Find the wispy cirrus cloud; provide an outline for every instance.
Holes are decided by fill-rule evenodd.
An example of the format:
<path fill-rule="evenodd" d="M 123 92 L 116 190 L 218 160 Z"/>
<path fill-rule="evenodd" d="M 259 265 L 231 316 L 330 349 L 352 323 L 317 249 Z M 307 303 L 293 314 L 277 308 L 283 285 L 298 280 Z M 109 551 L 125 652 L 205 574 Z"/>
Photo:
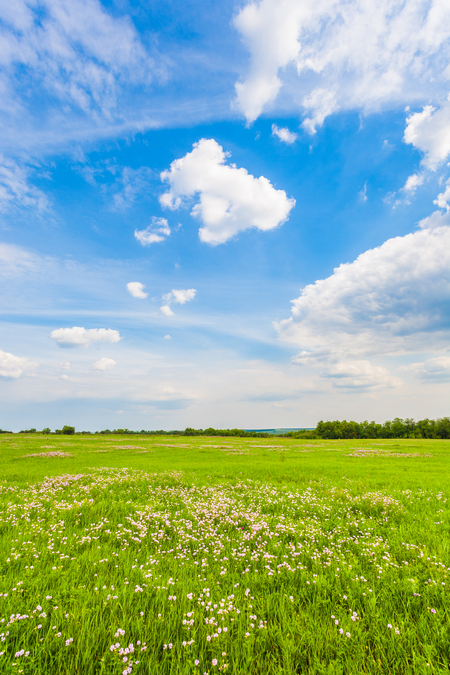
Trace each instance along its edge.
<path fill-rule="evenodd" d="M 51 209 L 49 200 L 45 193 L 32 184 L 33 169 L 25 163 L 19 163 L 0 154 L 0 211 L 5 211 L 12 208 L 23 210 L 28 210 L 32 209 L 35 214 L 41 215 L 45 212 L 48 213 Z"/>
<path fill-rule="evenodd" d="M 129 17 L 111 15 L 98 0 L 42 0 L 38 3 L 28 0 L 18 0 L 11 4 L 4 3 L 0 11 L 2 22 L 1 34 L 3 47 L 0 53 L 0 59 L 10 91 L 19 106 L 27 107 L 25 89 L 29 97 L 33 91 L 42 90 L 59 103 L 91 115 L 111 118 L 122 89 L 130 85 L 150 82 L 157 65 L 142 44 L 136 30 Z M 16 78 L 18 67 L 22 70 L 20 80 Z"/>

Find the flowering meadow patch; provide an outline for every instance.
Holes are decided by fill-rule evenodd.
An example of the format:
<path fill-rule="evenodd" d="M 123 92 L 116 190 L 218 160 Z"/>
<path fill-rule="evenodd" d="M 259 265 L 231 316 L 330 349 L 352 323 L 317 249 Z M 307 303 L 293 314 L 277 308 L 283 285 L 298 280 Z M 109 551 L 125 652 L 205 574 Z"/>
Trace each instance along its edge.
<path fill-rule="evenodd" d="M 21 486 L 9 481 L 0 485 L 0 671 L 7 673 L 117 674 L 230 673 L 396 673 L 447 672 L 450 665 L 450 564 L 447 545 L 449 519 L 446 493 L 430 488 L 365 487 L 359 482 L 347 478 L 313 477 L 288 483 L 253 478 L 249 456 L 224 456 L 222 445 L 213 449 L 218 462 L 242 462 L 230 477 L 199 478 L 186 470 L 155 471 L 121 467 L 84 466 L 84 470 L 66 474 L 65 463 L 52 470 L 61 472 Z M 100 456 L 82 446 L 84 462 Z M 153 455 L 133 455 L 135 461 L 150 462 Z M 19 448 L 17 461 L 26 462 Z"/>

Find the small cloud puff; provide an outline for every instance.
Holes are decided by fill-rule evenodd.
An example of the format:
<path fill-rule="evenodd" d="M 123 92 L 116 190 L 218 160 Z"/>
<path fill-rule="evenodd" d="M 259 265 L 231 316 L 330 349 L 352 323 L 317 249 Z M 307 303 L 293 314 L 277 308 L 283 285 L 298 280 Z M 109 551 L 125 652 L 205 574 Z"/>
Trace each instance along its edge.
<path fill-rule="evenodd" d="M 150 245 L 154 243 L 159 243 L 165 240 L 165 238 L 171 234 L 171 231 L 166 218 L 152 217 L 151 224 L 144 230 L 135 230 L 134 235 L 137 240 L 144 246 Z"/>
<path fill-rule="evenodd" d="M 172 336 L 168 334 L 166 335 L 165 335 L 163 339 L 167 340 L 171 340 L 172 338 Z"/>
<path fill-rule="evenodd" d="M 38 366 L 38 364 L 30 361 L 27 357 L 18 357 L 10 353 L 0 350 L 0 377 L 18 379 L 25 371 L 32 370 Z"/>
<path fill-rule="evenodd" d="M 272 126 L 272 135 L 278 137 L 280 141 L 288 144 L 292 144 L 298 139 L 298 134 L 292 132 L 287 128 L 283 127 L 283 128 L 278 127 L 275 123 Z"/>
<path fill-rule="evenodd" d="M 117 362 L 110 358 L 104 357 L 99 360 L 95 362 L 94 363 L 92 367 L 93 370 L 105 371 L 113 369 L 117 364 Z"/>
<path fill-rule="evenodd" d="M 197 293 L 196 289 L 172 289 L 172 291 L 164 295 L 163 298 L 164 305 L 160 307 L 161 312 L 167 316 L 171 316 L 174 314 L 170 307 L 170 305 L 174 303 L 179 304 L 184 304 L 194 299 Z"/>
<path fill-rule="evenodd" d="M 143 291 L 144 287 L 145 287 L 142 283 L 138 282 L 129 282 L 126 286 L 128 291 L 133 297 L 141 299 L 145 299 L 148 295 L 149 294 Z"/>
<path fill-rule="evenodd" d="M 63 328 L 52 331 L 50 337 L 56 341 L 58 346 L 67 348 L 82 347 L 89 347 L 92 343 L 101 342 L 112 344 L 122 340 L 118 330 L 101 328 L 99 329 L 86 329 L 83 327 L 73 327 L 71 328 Z"/>

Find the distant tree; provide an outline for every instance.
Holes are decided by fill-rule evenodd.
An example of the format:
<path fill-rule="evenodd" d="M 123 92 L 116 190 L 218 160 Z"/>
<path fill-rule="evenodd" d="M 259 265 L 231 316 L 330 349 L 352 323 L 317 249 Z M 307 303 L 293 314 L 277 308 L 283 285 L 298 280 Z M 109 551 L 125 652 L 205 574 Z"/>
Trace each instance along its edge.
<path fill-rule="evenodd" d="M 75 433 L 75 427 L 73 426 L 64 425 L 62 430 L 62 434 L 67 435 L 74 435 Z"/>
<path fill-rule="evenodd" d="M 49 434 L 51 433 L 51 429 L 48 427 L 44 428 L 43 428 L 41 433 L 44 434 Z"/>

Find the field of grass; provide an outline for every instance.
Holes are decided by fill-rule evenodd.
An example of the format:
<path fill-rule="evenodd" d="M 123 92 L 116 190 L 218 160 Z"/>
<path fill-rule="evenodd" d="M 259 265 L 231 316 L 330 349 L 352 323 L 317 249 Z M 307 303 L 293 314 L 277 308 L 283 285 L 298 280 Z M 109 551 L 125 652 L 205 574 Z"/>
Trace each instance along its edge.
<path fill-rule="evenodd" d="M 236 675 L 388 673 L 448 673 L 450 669 L 450 539 L 449 534 L 450 442 L 437 440 L 313 441 L 274 439 L 1 435 L 0 446 L 0 673 L 81 675 L 208 674 L 227 672 Z"/>

